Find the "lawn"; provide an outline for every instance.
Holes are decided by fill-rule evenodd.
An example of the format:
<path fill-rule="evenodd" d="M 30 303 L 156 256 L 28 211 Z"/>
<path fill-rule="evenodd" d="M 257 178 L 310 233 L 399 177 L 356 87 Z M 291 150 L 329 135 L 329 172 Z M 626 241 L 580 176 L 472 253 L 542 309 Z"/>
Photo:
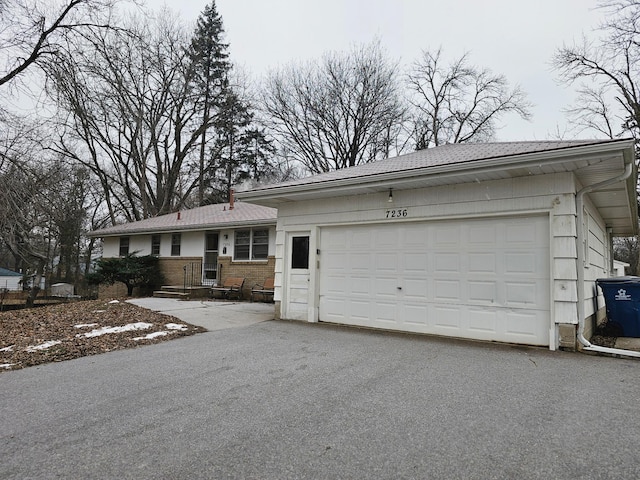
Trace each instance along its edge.
<path fill-rule="evenodd" d="M 115 299 L 111 300 L 79 301 L 44 307 L 0 312 L 0 372 L 28 367 L 45 363 L 60 361 L 127 348 L 131 348 L 169 340 L 206 331 L 204 328 L 188 324 L 171 316 L 151 311 L 123 301 Z"/>

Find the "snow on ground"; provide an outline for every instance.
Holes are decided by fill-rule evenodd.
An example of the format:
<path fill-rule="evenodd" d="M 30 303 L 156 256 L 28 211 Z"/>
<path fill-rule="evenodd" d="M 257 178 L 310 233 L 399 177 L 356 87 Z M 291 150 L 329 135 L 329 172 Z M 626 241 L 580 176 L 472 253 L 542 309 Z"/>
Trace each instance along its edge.
<path fill-rule="evenodd" d="M 84 337 L 88 338 L 100 336 L 105 334 L 118 333 L 130 331 L 140 330 L 144 330 L 152 327 L 153 325 L 149 323 L 143 322 L 139 322 L 135 323 L 129 324 L 123 326 L 113 327 L 102 327 L 83 334 L 77 334 L 76 337 Z"/>
<path fill-rule="evenodd" d="M 169 323 L 165 325 L 165 329 L 166 328 L 170 330 L 176 330 L 185 331 L 189 328 L 187 326 L 183 324 Z"/>
<path fill-rule="evenodd" d="M 28 346 L 25 351 L 32 353 L 41 350 L 47 349 L 51 347 L 59 344 L 63 342 L 56 340 L 51 340 L 38 345 L 32 346 Z"/>
<path fill-rule="evenodd" d="M 0 352 L 6 352 L 13 351 L 14 344 L 3 348 L 0 348 Z"/>
<path fill-rule="evenodd" d="M 174 332 L 161 331 L 157 331 L 159 332 L 154 332 L 142 337 L 135 337 L 132 339 L 136 341 L 143 340 L 147 340 L 162 336 L 164 336 Z"/>
<path fill-rule="evenodd" d="M 3 368 L 8 369 L 17 364 L 9 363 L 2 363 L 4 364 L 0 364 L 0 368 Z"/>
<path fill-rule="evenodd" d="M 85 324 L 80 324 L 74 325 L 74 328 L 89 328 L 94 327 L 100 325 L 97 323 L 89 323 Z"/>

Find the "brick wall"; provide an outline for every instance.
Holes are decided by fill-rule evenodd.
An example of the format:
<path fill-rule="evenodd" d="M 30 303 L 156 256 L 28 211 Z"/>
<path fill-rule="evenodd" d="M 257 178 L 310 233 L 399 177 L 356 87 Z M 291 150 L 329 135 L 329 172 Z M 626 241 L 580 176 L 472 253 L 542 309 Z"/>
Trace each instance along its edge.
<path fill-rule="evenodd" d="M 184 284 L 184 266 L 191 263 L 196 263 L 201 265 L 203 261 L 203 257 L 161 257 L 159 260 L 159 264 L 164 276 L 164 285 L 181 286 Z M 201 280 L 201 269 L 199 272 L 200 278 L 197 280 Z"/>
<path fill-rule="evenodd" d="M 232 257 L 219 257 L 218 262 L 222 269 L 220 273 L 222 278 L 218 280 L 221 282 L 227 277 L 244 277 L 245 281 L 243 291 L 243 299 L 250 299 L 251 289 L 255 284 L 262 284 L 266 278 L 274 277 L 275 263 L 275 257 L 271 256 L 264 262 L 252 262 L 232 261 Z"/>

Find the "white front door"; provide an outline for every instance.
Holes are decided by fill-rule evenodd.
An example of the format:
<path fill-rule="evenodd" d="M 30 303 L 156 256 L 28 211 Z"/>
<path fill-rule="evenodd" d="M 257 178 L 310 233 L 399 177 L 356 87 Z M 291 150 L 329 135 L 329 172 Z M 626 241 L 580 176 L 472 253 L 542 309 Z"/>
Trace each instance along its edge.
<path fill-rule="evenodd" d="M 286 246 L 286 253 L 284 258 L 285 266 L 285 273 L 287 280 L 284 295 L 284 305 L 283 318 L 294 320 L 309 320 L 310 290 L 310 264 L 311 258 L 309 250 L 310 240 L 310 232 L 293 232 L 287 233 Z"/>
<path fill-rule="evenodd" d="M 319 320 L 380 328 L 479 339 L 548 346 L 550 325 L 549 221 L 547 216 L 517 217 L 332 227 L 322 228 L 320 236 L 320 254 Z"/>

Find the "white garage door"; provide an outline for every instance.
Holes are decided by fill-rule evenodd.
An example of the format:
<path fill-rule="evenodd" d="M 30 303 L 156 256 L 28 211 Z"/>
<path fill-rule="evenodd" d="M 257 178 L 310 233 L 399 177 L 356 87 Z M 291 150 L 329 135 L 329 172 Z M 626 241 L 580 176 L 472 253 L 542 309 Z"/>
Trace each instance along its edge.
<path fill-rule="evenodd" d="M 322 228 L 321 233 L 319 320 L 330 322 L 397 330 L 535 345 L 549 345 L 549 234 L 548 217 L 490 218 L 486 219 L 332 227 Z"/>

